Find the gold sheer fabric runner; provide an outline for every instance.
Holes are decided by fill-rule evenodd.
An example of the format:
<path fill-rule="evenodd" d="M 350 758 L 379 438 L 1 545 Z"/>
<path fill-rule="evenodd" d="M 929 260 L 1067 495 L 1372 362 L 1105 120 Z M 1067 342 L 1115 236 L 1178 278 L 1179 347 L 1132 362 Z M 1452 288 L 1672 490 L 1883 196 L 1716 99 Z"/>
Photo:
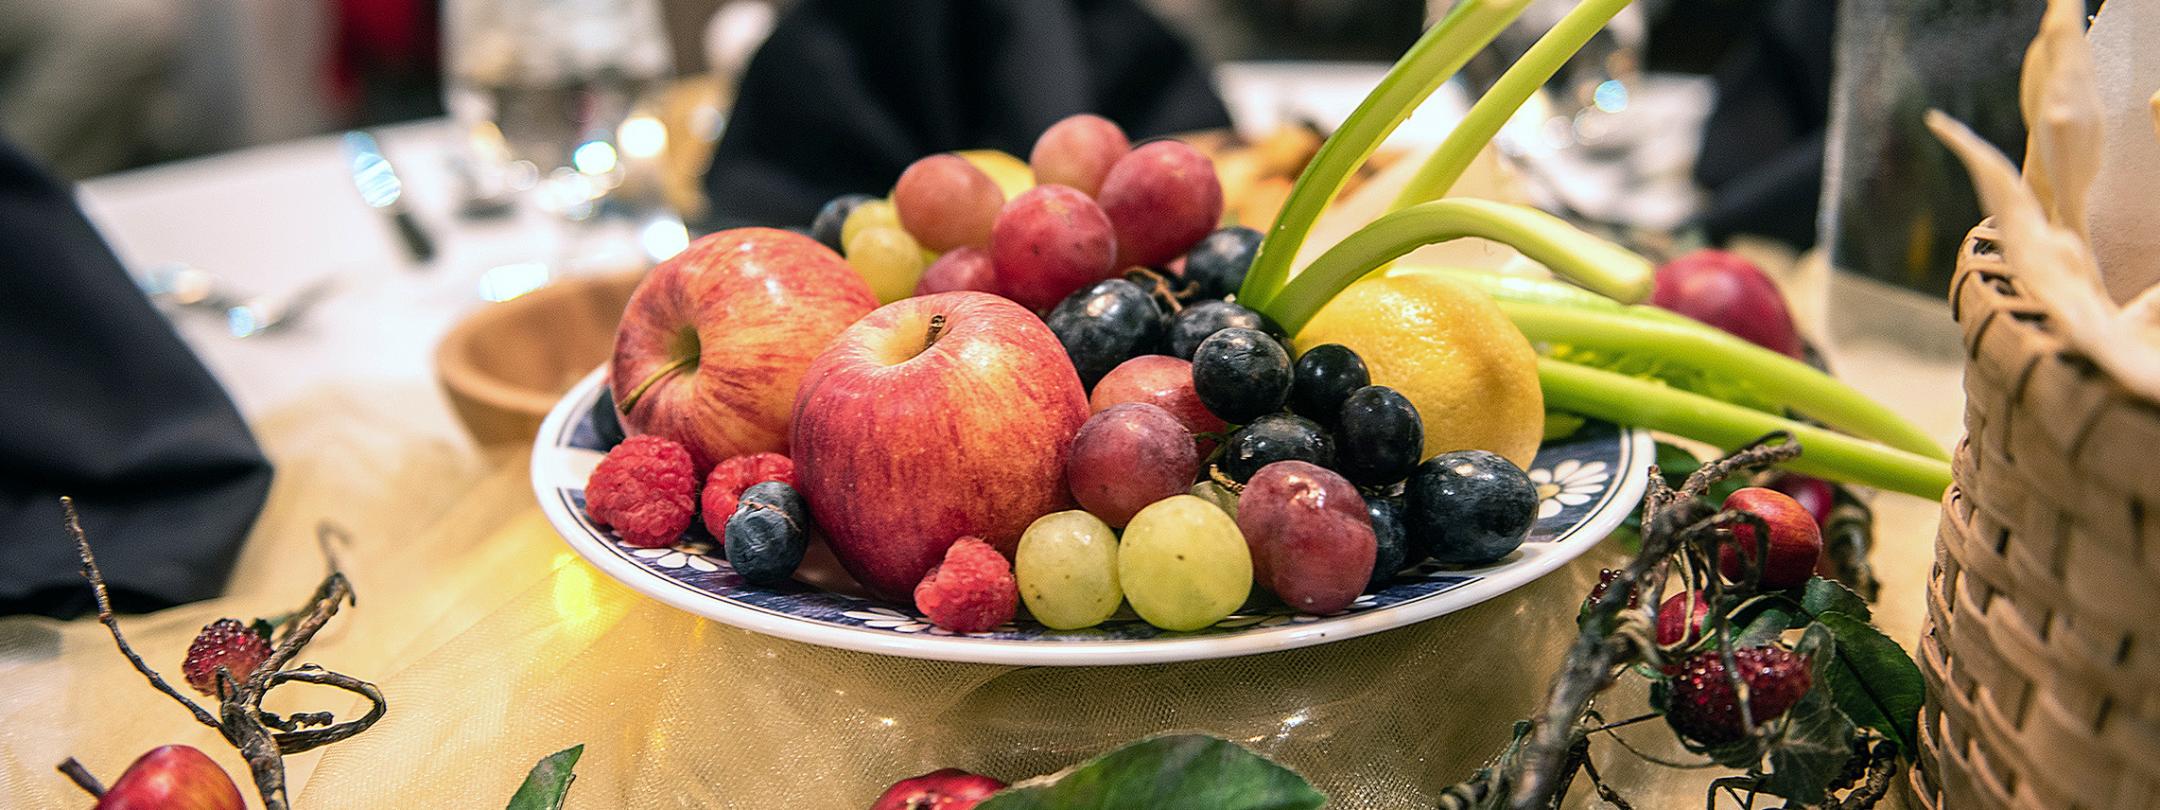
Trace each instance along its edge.
<path fill-rule="evenodd" d="M 321 519 L 346 526 L 355 541 L 339 552 L 359 597 L 300 658 L 377 683 L 391 703 L 386 719 L 359 737 L 289 760 L 296 808 L 502 807 L 535 759 L 583 742 L 569 808 L 734 807 L 862 808 L 892 781 L 939 767 L 957 766 L 1013 780 L 1051 772 L 1140 736 L 1175 730 L 1208 731 L 1240 742 L 1303 772 L 1341 808 L 1432 808 L 1438 790 L 1469 775 L 1505 744 L 1513 721 L 1531 712 L 1574 632 L 1574 612 L 1601 567 L 1618 564 L 1621 552 L 1610 543 L 1536 583 L 1466 611 L 1384 634 L 1278 653 L 1168 665 L 1067 669 L 948 664 L 875 656 L 777 640 L 691 616 L 633 593 L 584 564 L 553 534 L 533 502 L 522 457 L 477 456 L 450 439 L 415 436 L 403 408 L 436 392 L 415 387 L 325 392 L 312 406 L 265 420 L 257 427 L 280 466 L 277 484 L 226 598 L 122 620 L 133 644 L 175 681 L 188 640 L 209 620 L 280 614 L 300 604 L 324 572 L 313 529 Z M 52 768 L 70 754 L 108 781 L 151 746 L 181 742 L 201 748 L 247 785 L 240 757 L 132 673 L 97 623 L 0 619 L 0 807 L 89 807 L 90 801 Z M 1896 639 L 1915 640 L 1935 505 L 1895 496 L 1878 499 L 1884 548 L 1875 555 L 1888 586 L 1878 617 Z M 1611 744 L 1597 746 L 1599 769 L 1640 807 L 1700 806 L 1712 771 L 1653 769 Z M 1941 363 L 1864 345 L 1847 377 L 1924 398 L 1916 383 L 1940 380 Z M 355 709 L 344 693 L 289 684 L 268 702 L 275 711 Z M 1618 733 L 1649 750 L 1683 758 L 1661 723 L 1643 723 Z M 1621 689 L 1601 703 L 1609 720 L 1643 712 L 1641 691 Z M 1602 806 L 1578 783 L 1569 806 Z"/>

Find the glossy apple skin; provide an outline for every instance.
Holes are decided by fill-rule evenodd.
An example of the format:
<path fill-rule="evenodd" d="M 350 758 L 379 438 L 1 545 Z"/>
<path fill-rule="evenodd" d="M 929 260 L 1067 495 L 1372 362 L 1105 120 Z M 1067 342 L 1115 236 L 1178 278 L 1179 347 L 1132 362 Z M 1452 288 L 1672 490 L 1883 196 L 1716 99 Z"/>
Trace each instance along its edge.
<path fill-rule="evenodd" d="M 1221 436 L 1227 432 L 1227 424 L 1207 409 L 1194 390 L 1190 361 L 1166 355 L 1141 355 L 1120 364 L 1098 381 L 1090 396 L 1091 410 L 1099 412 L 1116 405 L 1131 402 L 1150 404 L 1166 410 L 1194 434 L 1197 452 L 1204 458 L 1218 442 L 1207 435 Z"/>
<path fill-rule="evenodd" d="M 1089 414 L 1086 396 L 1063 347 L 1039 318 L 1006 298 L 979 292 L 950 292 L 898 301 L 878 309 L 844 331 L 808 368 L 795 404 L 791 447 L 799 489 L 844 567 L 864 586 L 883 599 L 908 604 L 913 588 L 960 536 L 979 536 L 1010 558 L 1023 531 L 1037 517 L 1072 507 L 1064 474 L 1074 436 Z M 924 345 L 935 315 L 947 319 L 935 342 Z"/>
<path fill-rule="evenodd" d="M 953 768 L 945 768 L 895 783 L 872 805 L 871 810 L 969 810 L 1007 786 L 1003 781 Z"/>
<path fill-rule="evenodd" d="M 96 803 L 95 810 L 246 810 L 242 798 L 231 778 L 212 760 L 198 749 L 183 745 L 166 745 L 151 750 L 136 760 Z"/>
<path fill-rule="evenodd" d="M 694 350 L 698 362 L 651 385 L 621 422 L 631 434 L 653 433 L 679 442 L 687 448 L 701 473 L 727 457 L 759 452 L 787 452 L 791 414 L 798 385 L 813 358 L 842 330 L 877 306 L 875 297 L 857 273 L 831 250 L 805 236 L 769 228 L 740 228 L 710 234 L 652 270 L 631 295 L 617 332 L 608 382 L 618 403 L 653 373 Z"/>
<path fill-rule="evenodd" d="M 1723 508 L 1748 512 L 1760 518 L 1769 530 L 1768 554 L 1762 566 L 1760 587 L 1765 590 L 1780 590 L 1804 584 L 1814 572 L 1823 547 L 1820 530 L 1812 515 L 1794 499 L 1778 491 L 1759 487 L 1747 487 L 1734 491 L 1723 503 Z M 1746 563 L 1756 557 L 1758 542 L 1753 525 L 1743 523 L 1732 527 L 1730 541 L 1720 547 L 1719 572 L 1729 581 L 1739 582 L 1746 574 Z"/>

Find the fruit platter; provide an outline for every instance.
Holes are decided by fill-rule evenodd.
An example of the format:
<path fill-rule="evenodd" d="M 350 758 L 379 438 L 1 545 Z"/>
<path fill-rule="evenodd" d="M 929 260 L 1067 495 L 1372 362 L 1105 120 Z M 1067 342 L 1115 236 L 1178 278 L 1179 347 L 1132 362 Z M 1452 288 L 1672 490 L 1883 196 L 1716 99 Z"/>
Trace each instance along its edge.
<path fill-rule="evenodd" d="M 1392 128 L 1443 79 L 1468 16 L 1434 29 L 1310 157 L 1264 231 L 1235 220 L 1219 168 L 1203 150 L 1173 137 L 1134 142 L 1111 120 L 1080 113 L 1046 127 L 1026 159 L 986 149 L 923 156 L 882 193 L 837 196 L 801 229 L 739 228 L 709 234 L 651 271 L 626 304 L 610 360 L 563 398 L 535 437 L 532 484 L 553 525 L 586 560 L 639 592 L 694 613 L 780 638 L 900 656 L 1009 664 L 1099 665 L 1203 659 L 1303 646 L 1401 627 L 1490 599 L 1554 570 L 1618 528 L 1649 488 L 1653 430 L 1731 449 L 1773 439 L 1806 444 L 1786 470 L 1935 497 L 1948 479 L 1940 448 L 1916 429 L 1810 364 L 1774 285 L 1745 262 L 1710 251 L 1663 266 L 1535 209 L 1447 193 L 1536 81 L 1501 82 L 1425 160 L 1390 207 L 1330 247 L 1303 252 L 1304 239 Z M 1401 262 L 1415 248 L 1467 236 L 1511 246 L 1533 273 Z M 1558 67 L 1541 57 L 1516 64 L 1532 76 Z"/>

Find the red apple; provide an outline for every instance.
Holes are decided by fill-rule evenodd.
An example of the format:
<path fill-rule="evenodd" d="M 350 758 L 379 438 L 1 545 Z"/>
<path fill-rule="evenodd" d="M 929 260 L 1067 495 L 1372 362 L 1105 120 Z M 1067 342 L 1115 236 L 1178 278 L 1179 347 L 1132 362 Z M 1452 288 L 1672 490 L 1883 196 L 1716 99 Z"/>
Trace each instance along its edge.
<path fill-rule="evenodd" d="M 1811 514 L 1796 501 L 1783 493 L 1760 487 L 1747 487 L 1734 491 L 1723 503 L 1725 509 L 1748 512 L 1761 519 L 1769 532 L 1766 557 L 1762 565 L 1759 587 L 1765 590 L 1781 590 L 1804 584 L 1813 573 L 1823 546 L 1820 530 Z M 1737 582 L 1747 575 L 1746 566 L 1755 559 L 1760 543 L 1753 524 L 1742 523 L 1732 526 L 1730 540 L 1720 547 L 1719 570 L 1727 580 Z"/>
<path fill-rule="evenodd" d="M 231 778 L 212 760 L 198 749 L 183 745 L 166 745 L 151 750 L 138 758 L 98 800 L 94 810 L 244 810 L 243 800 Z"/>
<path fill-rule="evenodd" d="M 622 425 L 632 434 L 653 433 L 685 445 L 701 473 L 723 459 L 759 452 L 786 452 L 795 391 L 811 360 L 842 330 L 876 306 L 875 297 L 858 274 L 835 253 L 807 237 L 773 228 L 741 228 L 710 234 L 652 270 L 633 292 L 617 330 L 609 379 L 615 403 L 623 407 Z"/>
<path fill-rule="evenodd" d="M 1091 409 L 1096 413 L 1121 403 L 1136 402 L 1154 405 L 1167 411 L 1195 436 L 1196 449 L 1204 458 L 1218 442 L 1203 434 L 1224 434 L 1228 425 L 1203 405 L 1194 390 L 1190 361 L 1166 355 L 1142 355 L 1126 361 L 1113 369 L 1097 382 L 1090 399 Z"/>
<path fill-rule="evenodd" d="M 1657 268 L 1651 303 L 1713 326 L 1766 348 L 1796 358 L 1804 358 L 1804 345 L 1779 289 L 1760 268 L 1739 255 L 1705 248 L 1679 257 Z"/>
<path fill-rule="evenodd" d="M 871 810 L 968 810 L 1007 786 L 1002 781 L 953 768 L 945 768 L 895 783 L 873 804 Z"/>
<path fill-rule="evenodd" d="M 980 292 L 955 292 L 905 299 L 881 307 L 842 332 L 808 368 L 795 404 L 792 444 L 798 487 L 840 561 L 858 581 L 882 598 L 905 604 L 924 575 L 962 536 L 978 536 L 1010 558 L 1021 533 L 1037 517 L 1071 507 L 1064 472 L 1074 435 L 1088 416 L 1087 398 L 1063 347 L 1039 318 L 1008 299 Z"/>

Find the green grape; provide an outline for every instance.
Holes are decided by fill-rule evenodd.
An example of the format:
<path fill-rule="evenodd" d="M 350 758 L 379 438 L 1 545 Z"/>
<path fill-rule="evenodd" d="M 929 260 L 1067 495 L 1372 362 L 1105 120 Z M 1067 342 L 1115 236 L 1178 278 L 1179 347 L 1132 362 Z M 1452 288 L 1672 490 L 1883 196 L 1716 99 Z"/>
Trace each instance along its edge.
<path fill-rule="evenodd" d="M 892 228 L 897 229 L 901 228 L 896 209 L 889 199 L 875 199 L 859 204 L 844 220 L 841 229 L 841 244 L 844 246 L 852 242 L 855 236 L 862 231 L 871 228 Z"/>
<path fill-rule="evenodd" d="M 1233 519 L 1237 517 L 1238 511 L 1239 495 L 1232 492 L 1220 484 L 1213 481 L 1202 481 L 1193 485 L 1189 493 L 1221 509 Z"/>
<path fill-rule="evenodd" d="M 1052 513 L 1034 521 L 1022 535 L 1015 556 L 1015 571 L 1021 596 L 1033 618 L 1049 628 L 1064 630 L 1092 627 L 1114 614 L 1123 598 L 1118 579 L 1118 538 L 1107 524 L 1085 511 L 1074 510 Z"/>
<path fill-rule="evenodd" d="M 847 261 L 864 279 L 882 304 L 910 297 L 927 265 L 924 252 L 909 234 L 898 226 L 864 228 L 845 241 Z"/>
<path fill-rule="evenodd" d="M 1191 495 L 1176 495 L 1143 508 L 1126 527 L 1118 559 L 1118 577 L 1135 612 L 1150 624 L 1166 630 L 1187 631 L 1208 627 L 1237 610 L 1246 600 L 1252 584 L 1252 562 L 1247 545 L 1235 521 L 1215 505 Z"/>

